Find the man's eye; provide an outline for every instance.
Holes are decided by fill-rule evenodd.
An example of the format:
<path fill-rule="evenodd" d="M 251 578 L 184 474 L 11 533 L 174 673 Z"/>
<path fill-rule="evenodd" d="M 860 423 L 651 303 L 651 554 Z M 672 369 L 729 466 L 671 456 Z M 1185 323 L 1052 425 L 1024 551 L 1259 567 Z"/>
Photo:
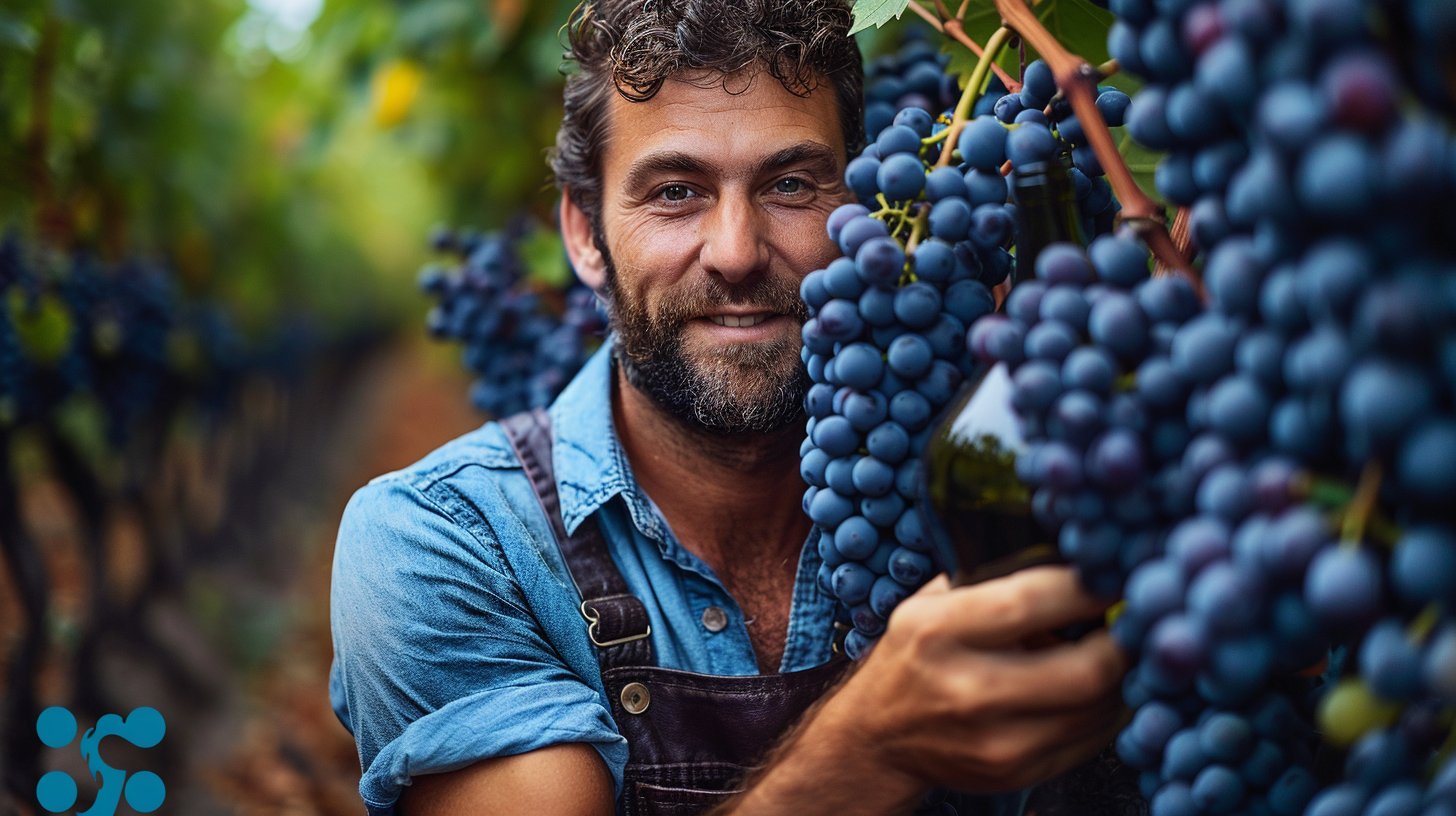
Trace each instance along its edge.
<path fill-rule="evenodd" d="M 793 177 L 786 177 L 776 182 L 775 188 L 777 192 L 784 194 L 795 194 L 803 191 L 806 185 L 801 179 Z"/>
<path fill-rule="evenodd" d="M 675 202 L 681 202 L 691 197 L 692 193 L 685 185 L 669 185 L 661 191 L 662 198 L 668 201 Z"/>

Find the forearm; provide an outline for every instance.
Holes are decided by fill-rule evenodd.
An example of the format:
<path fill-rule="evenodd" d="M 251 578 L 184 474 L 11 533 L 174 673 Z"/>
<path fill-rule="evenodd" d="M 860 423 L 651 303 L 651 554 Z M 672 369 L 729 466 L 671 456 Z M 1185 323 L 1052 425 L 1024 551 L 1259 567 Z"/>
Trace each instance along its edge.
<path fill-rule="evenodd" d="M 855 812 L 893 814 L 911 812 L 928 786 L 878 757 L 874 742 L 856 728 L 851 710 L 832 693 L 809 711 L 799 726 L 774 750 L 765 766 L 749 779 L 744 793 L 714 810 L 711 816 L 755 816 L 759 814 Z"/>

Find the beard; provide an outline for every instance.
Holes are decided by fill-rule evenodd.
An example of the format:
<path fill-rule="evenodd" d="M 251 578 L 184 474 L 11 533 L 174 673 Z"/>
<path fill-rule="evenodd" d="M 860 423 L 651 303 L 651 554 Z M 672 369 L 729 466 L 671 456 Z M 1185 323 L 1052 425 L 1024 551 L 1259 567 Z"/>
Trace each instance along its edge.
<path fill-rule="evenodd" d="M 798 333 L 756 343 L 735 343 L 693 349 L 685 333 L 689 322 L 727 306 L 790 316 L 801 326 L 809 316 L 794 279 L 768 274 L 755 276 L 752 282 L 734 286 L 715 276 L 695 276 L 692 283 L 665 296 L 655 307 L 622 288 L 617 269 L 602 240 L 606 274 L 605 291 L 611 328 L 618 338 L 613 354 L 630 384 L 647 395 L 666 412 L 689 427 L 719 435 L 776 432 L 801 418 L 804 397 L 811 383 L 801 360 Z"/>

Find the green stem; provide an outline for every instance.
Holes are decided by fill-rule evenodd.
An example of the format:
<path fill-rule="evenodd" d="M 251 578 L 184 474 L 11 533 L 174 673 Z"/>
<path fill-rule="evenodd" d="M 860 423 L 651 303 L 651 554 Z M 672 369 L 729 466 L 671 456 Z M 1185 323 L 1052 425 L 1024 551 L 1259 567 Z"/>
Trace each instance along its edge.
<path fill-rule="evenodd" d="M 931 136 L 921 139 L 922 145 L 927 146 L 938 143 L 945 140 L 948 136 L 949 132 L 949 128 L 947 128 Z"/>
<path fill-rule="evenodd" d="M 949 166 L 956 141 L 962 128 L 969 117 L 975 102 L 983 92 L 993 65 L 1013 33 L 1008 27 L 1002 26 L 989 38 L 955 108 L 951 125 L 946 129 L 947 147 L 943 152 L 936 166 Z"/>
<path fill-rule="evenodd" d="M 1407 627 L 1407 633 L 1412 642 L 1419 643 L 1424 643 L 1439 622 L 1441 610 L 1440 604 L 1430 603 L 1422 611 Z"/>
<path fill-rule="evenodd" d="M 905 246 L 905 253 L 907 257 L 906 270 L 912 280 L 916 279 L 914 273 L 909 271 L 909 257 L 923 237 L 927 228 L 928 218 L 925 212 L 925 208 L 922 208 L 913 221 L 911 234 Z"/>
<path fill-rule="evenodd" d="M 1377 460 L 1367 462 L 1361 474 L 1352 502 L 1344 517 L 1341 530 L 1342 542 L 1348 546 L 1359 546 L 1359 542 L 1364 538 L 1366 527 L 1374 511 L 1383 475 L 1381 466 Z"/>

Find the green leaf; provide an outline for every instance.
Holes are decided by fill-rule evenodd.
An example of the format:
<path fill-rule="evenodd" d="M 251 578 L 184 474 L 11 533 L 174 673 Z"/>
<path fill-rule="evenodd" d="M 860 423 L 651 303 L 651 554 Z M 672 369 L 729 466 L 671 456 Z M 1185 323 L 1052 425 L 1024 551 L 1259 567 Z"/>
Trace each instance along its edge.
<path fill-rule="evenodd" d="M 1151 150 L 1138 144 L 1128 134 L 1113 130 L 1114 137 L 1121 136 L 1118 148 L 1139 187 L 1157 201 L 1159 197 L 1153 180 L 1156 167 L 1163 157 L 1164 153 Z"/>
<path fill-rule="evenodd" d="M 849 34 L 854 34 L 862 30 L 872 27 L 878 28 L 893 19 L 899 19 L 908 6 L 910 0 L 856 0 L 853 7 L 853 14 L 854 22 Z"/>
<path fill-rule="evenodd" d="M 1108 58 L 1106 44 L 1107 35 L 1114 18 L 1109 12 L 1094 5 L 1088 0 L 1042 0 L 1035 7 L 1036 16 L 1067 50 L 1094 65 L 1104 62 Z M 984 43 L 1001 24 L 1001 19 L 991 0 L 974 0 L 963 19 L 964 30 L 977 43 Z M 1021 68 L 1018 49 L 1007 48 L 997 62 L 1014 77 L 1019 77 Z M 1036 56 L 1028 47 L 1027 62 L 1034 60 Z M 974 65 L 975 55 L 969 55 L 970 65 Z M 964 62 L 953 57 L 953 66 Z M 970 53 L 957 45 L 956 49 Z"/>
<path fill-rule="evenodd" d="M 541 229 L 530 232 L 520 243 L 519 250 L 528 270 L 528 276 L 533 280 L 541 281 L 555 288 L 566 289 L 572 282 L 573 276 L 569 266 L 558 234 L 554 230 Z"/>
<path fill-rule="evenodd" d="M 950 59 L 946 66 L 946 73 L 957 77 L 958 85 L 963 89 L 979 60 L 977 56 L 969 49 L 954 41 L 948 39 L 942 50 L 949 55 Z"/>

